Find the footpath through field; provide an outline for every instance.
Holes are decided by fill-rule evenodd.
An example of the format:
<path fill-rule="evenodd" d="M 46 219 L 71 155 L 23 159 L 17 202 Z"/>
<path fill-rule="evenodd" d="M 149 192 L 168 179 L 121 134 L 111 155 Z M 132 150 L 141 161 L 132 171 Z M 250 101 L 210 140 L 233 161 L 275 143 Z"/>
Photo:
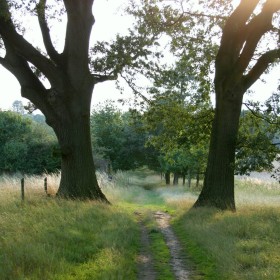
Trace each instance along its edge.
<path fill-rule="evenodd" d="M 168 213 L 161 211 L 146 211 L 146 217 L 140 212 L 134 212 L 139 218 L 139 224 L 141 227 L 141 249 L 138 258 L 138 280 L 152 280 L 164 278 L 166 276 L 170 279 L 187 280 L 192 279 L 195 274 L 195 271 L 191 265 L 187 255 L 183 251 L 179 241 L 170 224 L 171 217 Z M 153 224 L 153 228 L 148 224 Z M 163 277 L 158 277 L 159 273 Z M 147 216 L 149 217 L 147 222 Z M 152 218 L 152 221 L 148 220 Z"/>
<path fill-rule="evenodd" d="M 137 261 L 138 261 L 138 280 L 170 279 L 183 280 L 200 279 L 199 275 L 195 276 L 196 272 L 193 265 L 187 255 L 182 248 L 179 240 L 173 230 L 170 222 L 171 222 L 172 217 L 167 210 L 164 211 L 160 206 L 158 210 L 154 207 L 139 210 L 134 213 L 137 217 L 141 231 L 141 247 Z M 152 186 L 144 182 L 138 182 L 138 184 L 146 189 L 150 194 L 152 196 L 156 195 Z"/>

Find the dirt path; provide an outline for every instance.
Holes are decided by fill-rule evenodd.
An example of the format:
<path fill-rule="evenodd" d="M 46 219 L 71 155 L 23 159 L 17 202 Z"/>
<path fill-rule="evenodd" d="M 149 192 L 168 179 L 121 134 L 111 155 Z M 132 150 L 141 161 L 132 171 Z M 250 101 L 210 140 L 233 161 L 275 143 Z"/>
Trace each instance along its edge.
<path fill-rule="evenodd" d="M 170 221 L 171 217 L 169 214 L 159 211 L 154 213 L 154 217 L 159 229 L 163 235 L 167 246 L 169 249 L 171 257 L 170 263 L 172 270 L 175 279 L 180 280 L 189 280 L 192 273 L 191 269 L 187 267 L 185 263 L 187 259 L 184 254 L 181 247 L 179 242 L 170 225 Z M 142 247 L 140 253 L 138 257 L 138 280 L 156 280 L 156 272 L 155 272 L 153 260 L 151 255 L 149 245 L 150 247 L 149 235 L 148 231 L 141 219 L 141 213 L 135 213 L 140 217 L 139 222 L 141 229 L 141 241 Z"/>
<path fill-rule="evenodd" d="M 178 240 L 171 227 L 169 222 L 171 218 L 172 217 L 168 214 L 160 211 L 157 211 L 154 215 L 158 225 L 164 237 L 166 243 L 169 249 L 171 257 L 170 263 L 174 274 L 176 279 L 181 280 L 186 280 L 190 279 L 191 272 L 188 269 L 185 265 L 184 260 L 184 254 L 182 253 L 182 249 Z"/>

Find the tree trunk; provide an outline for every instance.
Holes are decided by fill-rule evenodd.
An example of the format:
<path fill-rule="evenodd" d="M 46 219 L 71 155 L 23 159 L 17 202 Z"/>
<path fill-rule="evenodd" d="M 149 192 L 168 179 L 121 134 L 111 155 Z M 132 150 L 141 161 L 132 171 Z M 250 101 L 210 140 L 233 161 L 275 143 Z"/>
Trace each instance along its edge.
<path fill-rule="evenodd" d="M 192 187 L 191 186 L 191 171 L 189 168 L 188 173 L 188 188 Z"/>
<path fill-rule="evenodd" d="M 165 175 L 165 179 L 166 185 L 170 185 L 170 172 L 166 172 Z"/>
<path fill-rule="evenodd" d="M 240 1 L 236 9 L 228 18 L 224 26 L 219 50 L 215 62 L 215 82 L 216 104 L 215 115 L 212 128 L 208 160 L 203 189 L 199 197 L 194 206 L 213 206 L 223 210 L 227 209 L 235 211 L 234 188 L 234 174 L 235 150 L 243 95 L 260 77 L 268 68 L 270 64 L 279 59 L 279 48 L 273 49 L 268 49 L 266 52 L 258 48 L 260 41 L 267 32 L 272 30 L 274 14 L 280 10 L 280 1 L 265 1 L 260 13 L 255 16 L 252 14 L 260 1 L 245 1 Z"/>
<path fill-rule="evenodd" d="M 199 174 L 200 174 L 198 169 L 196 176 L 196 188 L 200 187 L 199 186 L 200 177 Z"/>
<path fill-rule="evenodd" d="M 0 1 L 1 6 L 0 25 L 0 36 L 5 46 L 6 52 L 5 57 L 0 56 L 0 64 L 13 73 L 20 83 L 22 96 L 30 100 L 46 117 L 46 122 L 55 130 L 61 150 L 62 163 L 61 176 L 61 181 L 58 192 L 58 196 L 75 199 L 93 199 L 108 202 L 106 198 L 100 189 L 97 182 L 91 148 L 89 119 L 90 115 L 90 103 L 94 84 L 116 78 L 105 75 L 93 75 L 89 69 L 89 40 L 94 19 L 92 11 L 93 0 L 76 1 L 68 0 L 63 1 L 67 15 L 67 24 L 64 48 L 62 53 L 57 52 L 52 42 L 46 16 L 46 1 L 39 1 L 37 8 L 39 24 L 47 56 L 42 53 L 19 33 L 13 23 L 8 1 Z M 50 84 L 50 88 L 46 88 L 32 69 L 30 65 L 34 66 L 39 73 L 44 75 Z"/>
<path fill-rule="evenodd" d="M 185 186 L 186 175 L 184 174 L 183 173 L 182 180 L 182 185 Z"/>
<path fill-rule="evenodd" d="M 74 99 L 73 105 L 69 104 L 65 107 L 63 103 L 58 103 L 58 110 L 61 114 L 60 118 L 55 120 L 50 124 L 53 128 L 57 136 L 61 151 L 61 180 L 57 195 L 61 197 L 73 199 L 93 199 L 108 202 L 106 198 L 99 187 L 96 176 L 94 163 L 92 153 L 90 130 L 90 100 L 83 100 L 79 97 Z M 65 112 L 63 117 L 61 112 Z M 79 96 L 81 96 L 82 88 Z"/>
<path fill-rule="evenodd" d="M 235 151 L 236 142 L 238 131 L 240 112 L 241 112 L 242 98 L 243 94 L 232 94 L 224 93 L 222 94 L 218 92 L 218 96 L 223 98 L 217 98 L 217 101 L 211 136 L 209 153 L 206 172 L 203 189 L 200 195 L 194 206 L 194 207 L 203 206 L 212 206 L 224 210 L 228 209 L 235 211 L 234 188 L 234 173 Z M 224 99 L 223 96 L 227 96 Z"/>
<path fill-rule="evenodd" d="M 179 179 L 179 174 L 178 173 L 174 173 L 173 181 L 173 185 L 176 186 L 178 185 Z"/>

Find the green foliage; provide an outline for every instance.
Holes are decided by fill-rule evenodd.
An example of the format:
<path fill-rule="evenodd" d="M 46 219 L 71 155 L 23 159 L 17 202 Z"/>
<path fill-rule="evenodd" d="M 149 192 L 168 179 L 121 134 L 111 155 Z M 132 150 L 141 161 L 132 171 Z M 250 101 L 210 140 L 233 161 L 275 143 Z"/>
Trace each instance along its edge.
<path fill-rule="evenodd" d="M 172 90 L 167 77 L 161 81 L 162 89 L 167 88 L 166 93 L 154 92 L 147 109 L 143 114 L 134 109 L 123 114 L 110 102 L 94 110 L 91 118 L 93 138 L 93 145 L 95 149 L 95 155 L 106 159 L 111 163 L 114 170 L 127 170 L 136 168 L 145 164 L 153 169 L 165 172 L 169 171 L 185 175 L 190 169 L 192 174 L 201 173 L 205 170 L 209 141 L 211 124 L 213 117 L 213 110 L 206 99 L 202 97 L 193 101 L 188 99 L 184 92 Z M 249 112 L 243 112 L 241 117 L 235 169 L 237 174 L 246 174 L 253 171 L 271 170 L 273 161 L 277 155 L 278 149 L 272 142 L 277 132 L 276 128 L 263 119 Z"/>
<path fill-rule="evenodd" d="M 264 103 L 249 101 L 244 104 L 248 110 L 241 113 L 240 127 L 238 140 L 236 158 L 236 169 L 239 174 L 245 174 L 251 171 L 261 171 L 265 170 L 270 171 L 274 170 L 274 177 L 279 180 L 279 169 L 274 169 L 274 161 L 279 161 L 279 131 L 280 127 L 279 116 L 280 112 L 279 103 L 279 93 L 273 93 Z"/>
<path fill-rule="evenodd" d="M 158 48 L 159 46 L 158 40 L 159 38 L 159 34 L 151 33 L 142 18 L 137 18 L 132 27 L 127 30 L 126 34 L 123 35 L 117 34 L 115 39 L 110 42 L 99 41 L 90 50 L 90 55 L 91 59 L 90 64 L 92 71 L 97 78 L 101 76 L 109 77 L 112 79 L 116 79 L 120 77 L 131 86 L 134 87 L 136 82 L 139 77 L 149 79 L 152 74 L 156 71 L 159 60 L 163 56 Z M 123 89 L 120 85 L 119 81 L 117 81 L 118 88 L 122 91 Z"/>
<path fill-rule="evenodd" d="M 234 72 L 233 78 L 227 83 L 221 78 L 221 86 L 217 83 L 220 73 L 224 74 L 231 61 L 237 62 L 240 57 L 246 56 L 246 50 L 256 44 L 250 44 L 251 37 L 244 37 L 244 44 L 238 44 L 240 39 L 238 29 L 232 27 L 232 20 L 228 22 L 228 28 L 223 28 L 227 19 L 232 12 L 236 1 L 181 1 L 147 0 L 134 1 L 128 11 L 137 19 L 142 18 L 148 30 L 155 34 L 162 34 L 167 47 L 168 58 L 172 57 L 175 64 L 166 66 L 161 63 L 156 73 L 149 76 L 153 79 L 153 87 L 151 91 L 154 94 L 163 94 L 164 98 L 174 91 L 183 99 L 189 96 L 193 99 L 205 102 L 210 93 L 214 91 L 211 75 L 216 67 L 216 89 L 222 89 L 229 84 L 227 95 L 244 87 L 244 85 L 235 88 L 231 84 L 236 85 L 234 67 L 228 67 L 228 73 Z M 186 170 L 194 162 L 198 162 L 194 156 L 187 166 L 186 158 L 192 158 L 192 150 L 204 153 L 204 167 L 199 169 L 205 169 L 205 163 L 208 152 L 208 142 L 200 146 L 191 149 L 189 143 L 196 144 L 196 140 L 192 143 L 188 136 L 184 137 L 184 129 L 178 129 L 177 124 L 179 118 L 183 119 L 186 126 L 191 126 L 189 120 L 174 110 L 175 105 L 171 104 L 167 109 L 170 115 L 164 119 L 161 112 L 154 122 L 153 135 L 149 141 L 151 145 L 156 146 L 161 149 L 164 169 L 181 170 L 184 165 Z M 237 152 L 238 156 L 236 166 L 234 166 L 234 160 L 224 168 L 232 169 L 236 167 L 236 171 L 243 174 L 255 170 L 271 169 L 277 150 L 270 145 L 272 139 L 265 132 L 255 128 L 253 133 L 246 133 L 245 127 L 243 136 L 239 136 L 240 144 Z M 230 46 L 221 49 L 220 54 L 226 55 L 220 59 L 226 68 L 219 68 L 219 60 L 214 66 L 214 61 L 217 56 L 218 46 L 223 30 L 226 35 L 228 30 L 237 35 L 236 39 L 229 34 L 223 37 L 221 44 L 227 42 Z M 252 54 L 244 70 L 248 67 L 247 71 L 252 68 L 253 63 L 249 63 L 251 59 L 254 63 L 259 53 L 263 53 L 267 48 L 275 48 L 275 52 L 266 55 L 272 56 L 279 52 L 276 45 L 272 43 L 270 46 L 266 46 L 255 52 L 255 48 L 247 52 Z M 209 141 L 209 129 L 200 130 L 201 126 L 197 126 L 197 131 L 205 133 Z M 232 49 L 232 55 L 227 54 L 234 41 L 237 47 Z M 260 9 L 264 2 L 257 0 L 256 4 Z M 253 71 L 243 80 L 246 81 L 253 73 L 257 73 L 261 71 Z M 223 138 L 212 136 L 213 143 Z M 258 64 L 258 67 L 264 60 L 262 56 Z M 260 151 L 258 155 L 254 155 L 256 148 Z M 244 21 L 244 33 L 248 30 Z M 180 145 L 177 141 L 183 139 L 184 143 Z M 234 148 L 232 145 L 232 160 L 234 157 Z M 218 147 L 220 143 L 211 145 L 211 147 Z M 217 162 L 208 164 L 215 167 Z M 219 159 L 212 155 L 209 159 Z M 152 102 L 148 102 L 150 111 Z M 275 33 L 271 38 L 278 38 Z M 197 132 L 190 133 L 190 135 L 197 135 Z M 277 22 L 275 21 L 275 30 L 277 30 Z M 270 148 L 262 149 L 263 145 Z M 168 132 L 163 135 L 162 130 Z M 211 155 L 217 152 L 210 151 Z M 222 102 L 216 102 L 218 106 Z M 235 141 L 237 135 L 232 138 Z M 236 17 L 237 23 L 240 18 Z M 244 51 L 243 45 L 247 46 Z M 214 189 L 217 184 L 213 183 Z M 222 95 L 217 91 L 218 96 Z M 229 59 L 228 64 L 225 59 Z M 199 104 L 199 108 L 204 107 Z M 225 132 L 224 137 L 228 137 Z M 216 170 L 218 175 L 220 170 Z M 209 119 L 213 119 L 213 115 Z"/>
<path fill-rule="evenodd" d="M 137 1 L 131 1 L 126 9 L 127 13 L 135 18 L 135 25 L 134 29 L 141 33 L 141 30 L 149 31 L 150 36 L 158 48 L 150 48 L 155 58 L 160 53 L 161 59 L 155 61 L 155 67 L 148 68 L 142 67 L 141 73 L 153 83 L 157 80 L 159 75 L 162 79 L 166 78 L 163 74 L 164 70 L 170 80 L 171 76 L 175 88 L 182 85 L 182 81 L 188 81 L 188 87 L 195 85 L 195 91 L 189 91 L 193 97 L 200 94 L 208 94 L 210 90 L 213 91 L 211 74 L 213 73 L 214 66 L 214 62 L 218 49 L 217 43 L 221 35 L 221 30 L 219 27 L 223 26 L 226 18 L 232 10 L 231 1 L 219 1 L 215 0 L 211 1 L 173 1 L 173 2 L 161 0 L 141 0 Z M 133 87 L 135 90 L 137 81 L 132 77 L 126 81 L 133 82 Z M 142 89 L 140 85 L 135 92 L 136 93 Z M 136 73 L 127 73 L 131 76 Z M 177 71 L 173 71 L 175 67 Z"/>
<path fill-rule="evenodd" d="M 168 91 L 162 92 L 158 92 L 153 95 L 153 100 L 151 101 L 147 110 L 144 114 L 145 128 L 150 134 L 147 144 L 156 148 L 161 154 L 160 160 L 163 172 L 170 171 L 182 174 L 186 174 L 189 169 L 195 172 L 204 170 L 207 155 L 212 117 L 212 110 L 207 101 L 205 102 L 200 98 L 201 102 L 197 101 L 193 104 L 187 97 L 188 92 L 176 91 Z M 166 83 L 161 85 L 166 86 Z M 170 87 L 168 82 L 167 87 Z"/>
<path fill-rule="evenodd" d="M 11 112 L 0 112 L 0 172 L 17 172 L 37 174 L 45 172 L 53 172 L 60 167 L 60 159 L 53 156 L 53 150 L 57 145 L 54 135 L 45 124 L 35 122 L 29 117 L 24 116 L 17 113 Z"/>
<path fill-rule="evenodd" d="M 114 170 L 128 170 L 137 168 L 145 164 L 146 162 L 147 149 L 145 148 L 146 134 L 142 129 L 141 114 L 136 119 L 133 114 L 138 113 L 130 111 L 122 113 L 114 106 L 112 102 L 108 102 L 103 105 L 101 105 L 93 110 L 91 118 L 92 140 L 95 153 L 96 154 L 108 160 Z"/>
<path fill-rule="evenodd" d="M 240 125 L 238 141 L 236 149 L 236 161 L 235 172 L 238 174 L 247 174 L 253 171 L 271 171 L 273 168 L 273 162 L 276 158 L 279 152 L 279 148 L 273 144 L 277 132 L 278 134 L 278 129 L 273 125 L 269 123 L 265 120 L 264 116 L 257 116 L 248 111 L 243 111 L 240 121 Z"/>

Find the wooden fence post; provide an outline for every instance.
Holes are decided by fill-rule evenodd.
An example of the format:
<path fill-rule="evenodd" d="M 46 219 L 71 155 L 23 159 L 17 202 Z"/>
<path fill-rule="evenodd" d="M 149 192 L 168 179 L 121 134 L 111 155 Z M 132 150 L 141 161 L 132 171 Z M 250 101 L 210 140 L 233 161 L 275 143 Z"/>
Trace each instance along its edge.
<path fill-rule="evenodd" d="M 48 195 L 47 190 L 47 178 L 48 177 L 44 178 L 44 189 L 47 195 Z"/>
<path fill-rule="evenodd" d="M 24 199 L 24 178 L 22 178 L 21 181 L 21 198 L 23 202 Z"/>

